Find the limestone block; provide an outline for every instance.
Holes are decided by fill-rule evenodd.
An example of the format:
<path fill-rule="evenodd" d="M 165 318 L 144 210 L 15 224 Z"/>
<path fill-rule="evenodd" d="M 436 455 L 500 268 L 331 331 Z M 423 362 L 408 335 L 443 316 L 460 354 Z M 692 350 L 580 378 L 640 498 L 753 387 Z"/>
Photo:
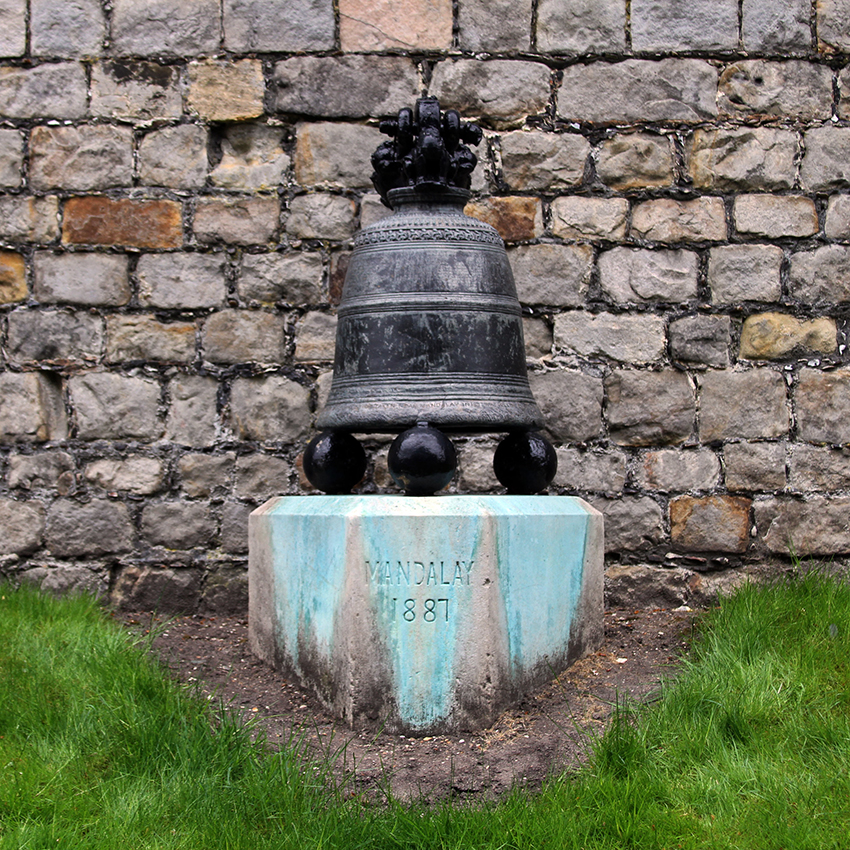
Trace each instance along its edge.
<path fill-rule="evenodd" d="M 170 309 L 200 309 L 219 306 L 223 301 L 226 291 L 225 269 L 226 265 L 226 255 L 219 253 L 204 254 L 196 253 L 174 253 L 170 254 L 145 254 L 140 257 L 137 269 L 139 285 L 139 303 L 146 307 Z"/>
<path fill-rule="evenodd" d="M 694 391 L 688 376 L 683 373 L 670 370 L 651 372 L 616 370 L 609 374 L 605 381 L 609 429 L 612 440 L 619 445 L 636 446 L 670 445 L 681 444 L 693 435 L 695 412 Z"/>
<path fill-rule="evenodd" d="M 847 187 L 850 182 L 850 166 L 847 161 L 850 156 L 850 128 L 825 126 L 809 129 L 805 135 L 805 154 L 801 166 L 801 180 L 804 187 L 810 190 L 823 192 Z"/>
<path fill-rule="evenodd" d="M 370 156 L 384 139 L 376 128 L 353 124 L 328 122 L 310 123 L 301 122 L 296 127 L 297 138 L 294 159 L 295 182 L 304 187 L 363 188 L 371 187 L 370 174 Z"/>
<path fill-rule="evenodd" d="M 771 491 L 784 488 L 786 480 L 785 442 L 737 442 L 726 444 L 723 449 L 725 465 L 725 479 L 727 488 L 732 492 L 748 491 L 746 492 Z"/>
<path fill-rule="evenodd" d="M 218 421 L 217 408 L 218 385 L 215 379 L 203 376 L 181 375 L 169 381 L 168 390 L 171 401 L 167 417 L 165 433 L 166 439 L 182 445 L 200 447 L 211 445 L 216 438 Z"/>
<path fill-rule="evenodd" d="M 119 55 L 157 56 L 162 55 L 181 57 L 214 53 L 218 49 L 220 34 L 220 6 L 218 0 L 195 0 L 195 2 L 175 4 L 172 0 L 113 0 L 112 23 L 112 50 Z"/>
<path fill-rule="evenodd" d="M 115 439 L 135 438 L 144 441 L 156 440 L 163 432 L 158 413 L 161 391 L 159 382 L 144 378 L 105 372 L 92 372 L 73 376 L 68 380 L 71 403 L 76 413 L 77 437 L 82 440 Z"/>
<path fill-rule="evenodd" d="M 261 244 L 270 241 L 277 229 L 280 215 L 280 203 L 277 197 L 253 197 L 229 199 L 210 197 L 199 198 L 195 214 L 194 225 L 195 235 L 199 242 L 204 243 L 224 242 L 245 245 Z"/>
<path fill-rule="evenodd" d="M 400 56 L 378 56 L 348 55 L 337 57 L 297 56 L 275 63 L 271 85 L 272 107 L 275 112 L 332 118 L 345 117 L 356 118 L 396 114 L 400 108 L 411 106 L 419 93 L 420 85 L 415 66 L 409 58 Z"/>
<path fill-rule="evenodd" d="M 372 191 L 364 194 L 361 199 L 360 206 L 360 228 L 362 229 L 375 223 L 391 215 L 392 211 L 382 203 L 379 196 L 376 192 Z"/>
<path fill-rule="evenodd" d="M 532 392 L 541 410 L 546 428 L 557 441 L 581 442 L 596 439 L 601 435 L 603 394 L 602 379 L 575 371 L 558 370 L 529 373 L 529 380 Z"/>
<path fill-rule="evenodd" d="M 434 70 L 428 93 L 438 98 L 443 109 L 453 108 L 468 118 L 477 117 L 483 124 L 498 129 L 506 129 L 522 125 L 527 116 L 544 112 L 549 101 L 550 71 L 545 65 L 533 62 L 494 59 L 485 61 L 470 59 L 453 59 L 440 62 Z"/>
<path fill-rule="evenodd" d="M 526 356 L 528 360 L 547 358 L 551 355 L 553 342 L 553 334 L 551 326 L 545 319 L 539 319 L 523 317 L 522 322 Z"/>
<path fill-rule="evenodd" d="M 825 245 L 811 252 L 799 252 L 791 255 L 788 286 L 791 296 L 804 303 L 836 303 L 850 300 L 850 248 L 843 245 Z"/>
<path fill-rule="evenodd" d="M 625 49 L 626 13 L 625 5 L 614 0 L 539 0 L 537 20 L 537 47 L 541 52 L 572 53 L 614 52 Z"/>
<path fill-rule="evenodd" d="M 34 55 L 56 57 L 77 57 L 96 56 L 100 54 L 106 31 L 103 9 L 99 0 L 67 0 L 61 3 L 55 3 L 50 0 L 31 0 L 30 9 L 31 50 Z"/>
<path fill-rule="evenodd" d="M 180 202 L 165 199 L 157 200 L 113 199 L 101 196 L 71 197 L 65 204 L 62 235 L 63 243 L 70 244 L 123 245 L 139 248 L 164 249 L 181 247 L 183 242 L 182 209 Z"/>
<path fill-rule="evenodd" d="M 769 245 L 730 245 L 714 247 L 709 251 L 708 281 L 711 292 L 711 301 L 715 304 L 730 304 L 742 301 L 778 301 L 781 296 L 780 272 L 783 256 L 781 248 Z"/>
<path fill-rule="evenodd" d="M 16 252 L 8 251 L 0 251 L 0 305 L 10 304 L 24 300 L 28 293 L 24 257 Z"/>
<path fill-rule="evenodd" d="M 646 363 L 660 360 L 666 354 L 666 343 L 664 321 L 661 317 L 649 314 L 616 314 L 606 313 L 592 314 L 581 311 L 572 311 L 555 316 L 554 343 L 556 348 L 586 357 L 602 357 L 622 362 Z"/>
<path fill-rule="evenodd" d="M 377 725 L 397 733 L 427 734 L 487 727 L 499 713 L 537 683 L 547 681 L 602 640 L 602 519 L 584 501 L 567 497 L 446 496 L 433 499 L 387 496 L 293 496 L 270 502 L 250 516 L 249 635 L 252 650 L 309 686 L 331 711 L 351 725 Z M 314 613 L 307 623 L 302 613 L 308 609 Z M 526 557 L 530 545 L 536 557 Z"/>
<path fill-rule="evenodd" d="M 90 253 L 72 253 L 62 254 L 39 250 L 34 255 L 33 297 L 41 303 L 59 303 L 63 302 L 88 306 L 122 306 L 130 300 L 131 292 L 128 280 L 128 262 L 126 256 Z"/>
<path fill-rule="evenodd" d="M 280 302 L 296 305 L 318 304 L 325 301 L 322 288 L 323 264 L 321 254 L 311 252 L 300 252 L 289 254 L 276 253 L 262 254 L 243 254 L 238 289 L 239 297 L 248 302 L 255 301 L 268 305 Z"/>
<path fill-rule="evenodd" d="M 179 484 L 187 497 L 194 498 L 220 500 L 229 492 L 236 456 L 232 451 L 221 455 L 214 455 L 198 453 L 188 453 L 179 458 L 178 465 Z"/>
<path fill-rule="evenodd" d="M 336 332 L 337 328 L 337 316 L 324 312 L 312 311 L 305 314 L 298 322 L 296 326 L 296 345 L 294 359 L 298 362 L 334 361 Z"/>
<path fill-rule="evenodd" d="M 695 130 L 689 146 L 689 170 L 695 186 L 705 189 L 728 190 L 771 190 L 788 189 L 793 186 L 796 174 L 797 137 L 793 131 L 766 127 L 749 128 Z"/>
<path fill-rule="evenodd" d="M 690 52 L 695 50 L 714 51 L 732 51 L 738 48 L 738 0 L 695 0 L 687 4 L 672 4 L 663 0 L 631 0 L 631 22 L 632 46 L 635 51 L 657 52 L 676 51 Z"/>
<path fill-rule="evenodd" d="M 530 39 L 532 15 L 532 0 L 469 0 L 459 6 L 458 15 L 459 46 L 465 50 L 498 52 L 519 51 L 527 52 L 530 48 Z"/>
<path fill-rule="evenodd" d="M 26 51 L 26 19 L 27 7 L 26 0 L 0 0 L 0 16 L 5 23 L 0 38 L 0 57 L 6 57 L 22 56 Z"/>
<path fill-rule="evenodd" d="M 252 362 L 273 363 L 283 363 L 285 356 L 285 321 L 283 316 L 263 311 L 227 309 L 211 314 L 206 320 L 203 326 L 201 338 L 205 360 L 215 363 L 232 364 Z"/>
<path fill-rule="evenodd" d="M 700 378 L 701 393 L 700 400 L 700 438 L 702 442 L 730 439 L 768 439 L 786 436 L 790 425 L 790 420 L 786 397 L 786 387 L 782 374 L 769 369 L 754 369 L 741 372 L 726 371 L 704 373 Z"/>
<path fill-rule="evenodd" d="M 45 522 L 45 508 L 42 502 L 34 500 L 22 501 L 0 498 L 0 526 L 3 530 L 0 540 L 0 554 L 9 554 L 26 555 L 38 549 L 42 544 Z"/>
<path fill-rule="evenodd" d="M 795 444 L 790 455 L 789 474 L 789 483 L 792 489 L 803 492 L 818 490 L 842 490 L 850 487 L 850 452 L 846 449 L 839 449 L 801 444 Z"/>
<path fill-rule="evenodd" d="M 273 442 L 289 442 L 301 439 L 307 434 L 311 422 L 310 393 L 307 388 L 283 376 L 270 375 L 256 378 L 238 378 L 234 380 L 231 393 L 230 416 L 231 424 L 237 439 Z"/>
<path fill-rule="evenodd" d="M 593 251 L 590 245 L 564 245 L 549 243 L 518 246 L 508 251 L 508 257 L 514 276 L 519 299 L 522 304 L 564 307 L 576 307 L 584 304 L 593 270 Z"/>
<path fill-rule="evenodd" d="M 238 498 L 260 503 L 287 490 L 292 471 L 290 463 L 286 459 L 266 454 L 258 454 L 241 455 L 237 460 L 234 493 Z"/>
<path fill-rule="evenodd" d="M 32 67 L 7 66 L 0 68 L 0 113 L 3 117 L 24 119 L 43 118 L 77 120 L 85 117 L 87 108 L 87 81 L 84 66 L 76 62 L 43 63 Z"/>
<path fill-rule="evenodd" d="M 557 450 L 558 468 L 553 484 L 572 491 L 591 492 L 613 495 L 620 494 L 625 486 L 627 469 L 627 459 L 625 453 L 617 449 L 597 449 L 585 450 L 561 446 Z"/>
<path fill-rule="evenodd" d="M 216 531 L 216 525 L 207 503 L 202 502 L 165 501 L 161 502 L 150 502 L 143 508 L 141 518 L 141 535 L 149 544 L 177 550 L 186 550 L 198 547 L 213 548 Z"/>
<path fill-rule="evenodd" d="M 452 45 L 453 12 L 451 0 L 339 0 L 340 42 L 343 52 L 370 52 L 402 49 L 407 50 L 448 50 Z"/>
<path fill-rule="evenodd" d="M 55 188 L 89 190 L 131 185 L 133 174 L 133 136 L 131 128 L 106 125 L 82 125 L 78 126 L 37 126 L 30 132 L 30 184 L 37 192 Z"/>
<path fill-rule="evenodd" d="M 732 333 L 732 325 L 730 316 L 697 314 L 671 321 L 668 330 L 668 337 L 671 357 L 676 361 L 688 364 L 723 367 L 729 365 L 730 361 L 729 351 Z"/>
<path fill-rule="evenodd" d="M 223 551 L 233 554 L 249 554 L 249 516 L 255 506 L 237 502 L 227 501 L 222 508 L 221 531 L 221 547 Z M 247 605 L 248 600 L 247 579 L 244 591 L 244 601 Z M 246 606 L 242 606 L 237 611 L 244 612 Z"/>
<path fill-rule="evenodd" d="M 645 201 L 635 207 L 632 214 L 631 235 L 638 238 L 661 242 L 675 243 L 686 241 L 702 242 L 707 241 L 726 241 L 726 223 L 724 203 L 720 197 L 703 197 L 689 201 L 680 201 L 669 198 L 664 198 Z"/>
<path fill-rule="evenodd" d="M 670 506 L 671 539 L 674 545 L 684 551 L 708 551 L 742 553 L 747 550 L 749 541 L 751 499 L 741 497 L 718 495 L 699 498 L 685 495 L 671 499 Z"/>
<path fill-rule="evenodd" d="M 175 363 L 185 363 L 194 359 L 196 328 L 193 323 L 183 322 L 161 322 L 149 315 L 113 315 L 106 318 L 106 360 L 111 363 L 141 361 L 155 361 Z"/>
<path fill-rule="evenodd" d="M 62 498 L 52 503 L 48 512 L 46 527 L 45 542 L 52 555 L 59 557 L 97 557 L 120 554 L 131 550 L 134 537 L 132 521 L 125 504 L 104 499 L 93 499 L 85 504 Z"/>
<path fill-rule="evenodd" d="M 744 50 L 754 53 L 760 52 L 785 54 L 789 52 L 802 53 L 811 50 L 811 32 L 810 25 L 811 5 L 809 0 L 788 0 L 782 3 L 765 2 L 765 0 L 743 0 L 742 9 L 742 33 Z"/>
<path fill-rule="evenodd" d="M 11 129 L 0 129 L 0 188 L 18 189 L 22 183 L 23 145 L 23 136 L 20 131 Z"/>
<path fill-rule="evenodd" d="M 26 490 L 55 489 L 65 496 L 74 487 L 74 473 L 75 465 L 73 457 L 65 451 L 51 451 L 25 455 L 13 455 L 9 456 L 8 477 L 9 488 L 18 488 Z"/>
<path fill-rule="evenodd" d="M 139 175 L 144 185 L 183 189 L 200 189 L 205 185 L 208 167 L 207 144 L 207 130 L 199 125 L 186 124 L 153 131 L 147 134 L 142 140 L 139 147 Z"/>
<path fill-rule="evenodd" d="M 334 46 L 334 11 L 332 3 L 324 0 L 225 0 L 223 7 L 224 45 L 228 50 L 237 53 L 270 52 L 297 52 L 319 50 L 332 50 Z"/>
<path fill-rule="evenodd" d="M 498 196 L 469 202 L 464 209 L 465 214 L 489 224 L 495 228 L 505 242 L 516 242 L 532 239 L 543 234 L 544 229 L 542 208 L 539 200 L 533 197 L 517 196 Z"/>
<path fill-rule="evenodd" d="M 794 554 L 799 556 L 844 554 L 850 551 L 850 526 L 847 522 L 850 500 L 848 496 L 812 496 L 804 500 L 779 497 L 756 501 L 754 505 L 756 526 L 760 537 L 769 552 L 785 555 Z"/>
<path fill-rule="evenodd" d="M 600 254 L 598 262 L 601 288 L 604 294 L 617 303 L 680 302 L 697 298 L 698 256 L 693 252 L 682 250 L 647 250 L 618 247 Z"/>
<path fill-rule="evenodd" d="M 290 213 L 286 226 L 286 232 L 296 238 L 332 240 L 346 240 L 352 237 L 356 228 L 356 207 L 353 201 L 343 196 L 324 193 L 313 193 L 294 197 L 290 204 Z"/>
<path fill-rule="evenodd" d="M 552 219 L 552 231 L 554 235 L 569 239 L 600 239 L 608 241 L 620 241 L 626 236 L 629 202 L 622 198 L 603 198 L 574 196 L 558 197 L 551 203 Z"/>
<path fill-rule="evenodd" d="M 39 372 L 16 373 L 7 371 L 0 374 L 0 444 L 19 442 L 39 442 L 67 439 L 67 424 L 60 380 L 49 373 Z"/>
<path fill-rule="evenodd" d="M 194 610 L 199 603 L 201 594 L 202 571 L 197 569 L 174 569 L 158 567 L 129 566 L 122 569 L 111 592 L 111 604 L 122 610 L 160 611 L 164 613 L 183 613 Z"/>
<path fill-rule="evenodd" d="M 816 20 L 819 48 L 832 48 L 844 53 L 850 46 L 850 36 L 847 31 L 847 22 L 850 11 L 850 4 L 845 0 L 817 0 L 816 9 L 817 16 Z"/>
<path fill-rule="evenodd" d="M 98 117 L 146 122 L 158 119 L 178 119 L 182 113 L 182 100 L 178 70 L 175 66 L 140 60 L 119 61 L 114 60 L 95 63 L 92 67 L 91 100 L 91 115 Z"/>
<path fill-rule="evenodd" d="M 664 514 L 661 508 L 653 499 L 646 497 L 623 496 L 615 499 L 593 497 L 589 499 L 590 504 L 602 513 L 605 521 L 605 552 L 639 551 L 657 546 L 665 539 Z"/>
<path fill-rule="evenodd" d="M 850 65 L 840 71 L 838 75 L 839 95 L 838 114 L 840 118 L 847 119 L 850 114 Z"/>
<path fill-rule="evenodd" d="M 103 345 L 103 325 L 101 317 L 82 312 L 19 310 L 9 314 L 8 334 L 6 352 L 9 361 L 15 363 L 31 363 L 41 361 L 55 362 L 61 365 L 72 362 L 93 364 L 100 358 Z"/>
<path fill-rule="evenodd" d="M 261 62 L 255 59 L 245 59 L 227 63 L 219 60 L 204 60 L 191 63 L 188 68 L 189 87 L 187 97 L 187 105 L 190 111 L 207 121 L 242 121 L 262 115 L 265 86 Z"/>
<path fill-rule="evenodd" d="M 605 583 L 606 608 L 649 609 L 663 608 L 674 609 L 691 601 L 694 575 L 691 571 L 681 568 L 640 565 L 631 564 L 625 565 L 614 564 L 606 570 Z"/>
<path fill-rule="evenodd" d="M 813 352 L 824 353 L 832 353 L 837 349 L 835 319 L 825 317 L 809 320 L 801 320 L 791 315 L 771 312 L 752 315 L 745 320 L 742 328 L 740 344 L 740 357 L 746 359 L 779 359 L 794 354 L 802 355 Z"/>
<path fill-rule="evenodd" d="M 750 195 L 740 195 L 735 198 L 733 212 L 736 228 L 739 232 L 771 238 L 779 238 L 784 236 L 799 237 L 811 236 L 817 232 L 819 227 L 817 213 L 814 203 L 810 198 L 799 196 L 780 196 L 754 194 Z"/>
<path fill-rule="evenodd" d="M 598 178 L 606 185 L 614 189 L 619 190 L 668 186 L 673 183 L 673 159 L 669 137 L 639 132 L 638 133 L 618 134 L 602 142 L 597 155 L 596 168 Z"/>
<path fill-rule="evenodd" d="M 850 196 L 844 195 L 835 195 L 829 199 L 825 217 L 824 234 L 829 239 L 850 240 Z"/>
<path fill-rule="evenodd" d="M 850 371 L 842 369 L 831 372 L 822 372 L 805 368 L 800 371 L 795 393 L 798 432 L 800 439 L 811 442 L 838 445 L 850 443 Z"/>
<path fill-rule="evenodd" d="M 500 145 L 503 180 L 514 191 L 541 191 L 552 192 L 576 186 L 582 182 L 586 163 L 590 150 L 590 145 L 584 137 L 568 133 L 556 134 L 537 131 L 517 130 L 501 135 Z"/>
<path fill-rule="evenodd" d="M 282 128 L 255 124 L 247 124 L 227 127 L 221 140 L 222 159 L 210 174 L 210 183 L 221 188 L 248 191 L 276 189 L 283 181 L 291 160 L 281 147 Z"/>
<path fill-rule="evenodd" d="M 88 463 L 85 468 L 84 478 L 94 488 L 111 492 L 124 492 L 136 495 L 151 495 L 161 490 L 164 485 L 166 469 L 163 459 L 147 457 L 140 455 L 132 455 L 122 458 L 102 458 Z"/>
<path fill-rule="evenodd" d="M 492 462 L 496 446 L 492 440 L 472 440 L 458 446 L 458 463 L 457 482 L 460 489 L 468 493 L 478 493 L 499 490 L 501 486 L 494 472 Z"/>
<path fill-rule="evenodd" d="M 712 490 L 720 483 L 721 466 L 718 457 L 709 449 L 700 448 L 695 450 L 663 449 L 648 451 L 639 458 L 636 475 L 636 481 L 640 487 L 663 492 L 678 492 L 698 490 Z"/>
<path fill-rule="evenodd" d="M 727 67 L 721 74 L 717 101 L 721 116 L 730 117 L 796 118 L 802 120 L 828 120 L 831 114 L 832 100 L 832 72 L 828 67 L 800 60 L 774 61 L 755 59 L 737 62 Z"/>
<path fill-rule="evenodd" d="M 558 115 L 565 120 L 604 124 L 637 123 L 671 121 L 692 123 L 713 119 L 717 113 L 715 99 L 717 84 L 717 70 L 704 60 L 668 58 L 655 61 L 630 59 L 614 64 L 600 62 L 588 65 L 574 65 L 564 69 L 563 80 L 558 93 Z"/>
<path fill-rule="evenodd" d="M 0 197 L 0 235 L 8 239 L 42 243 L 54 241 L 59 235 L 58 218 L 59 214 L 58 199 L 55 195 L 37 198 L 22 196 Z"/>

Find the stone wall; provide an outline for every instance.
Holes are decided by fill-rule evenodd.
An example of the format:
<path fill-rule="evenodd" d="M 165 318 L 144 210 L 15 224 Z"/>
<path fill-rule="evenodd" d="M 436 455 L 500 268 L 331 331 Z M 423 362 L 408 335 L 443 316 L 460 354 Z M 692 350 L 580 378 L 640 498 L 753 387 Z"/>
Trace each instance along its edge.
<path fill-rule="evenodd" d="M 720 583 L 754 565 L 788 563 L 789 552 L 841 558 L 850 552 L 850 372 L 847 349 L 850 247 L 850 0 L 355 0 L 0 0 L 0 511 L 2 571 L 59 589 L 90 588 L 122 604 L 211 611 L 244 610 L 248 513 L 272 494 L 310 492 L 298 464 L 329 381 L 336 305 L 355 229 L 385 214 L 369 184 L 369 155 L 381 140 L 376 121 L 429 92 L 486 128 L 469 212 L 493 223 L 506 239 L 523 305 L 531 382 L 558 448 L 559 470 L 552 492 L 582 495 L 605 513 L 612 603 L 700 602 Z M 490 467 L 492 439 L 462 441 L 456 492 L 499 492 Z M 370 479 L 386 491 L 386 439 L 370 442 Z"/>

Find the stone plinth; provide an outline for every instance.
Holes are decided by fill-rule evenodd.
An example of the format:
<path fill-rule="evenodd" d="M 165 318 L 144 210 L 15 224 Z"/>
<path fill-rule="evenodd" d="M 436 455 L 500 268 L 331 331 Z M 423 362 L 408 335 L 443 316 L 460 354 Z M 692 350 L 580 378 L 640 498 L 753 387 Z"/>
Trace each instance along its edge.
<path fill-rule="evenodd" d="M 390 732 L 423 734 L 484 728 L 528 689 L 554 677 L 580 656 L 600 645 L 603 632 L 603 522 L 601 514 L 578 498 L 547 496 L 448 496 L 423 498 L 394 496 L 297 496 L 272 499 L 250 516 L 249 625 L 251 648 L 257 655 L 311 688 L 332 713 L 354 726 L 382 725 Z"/>

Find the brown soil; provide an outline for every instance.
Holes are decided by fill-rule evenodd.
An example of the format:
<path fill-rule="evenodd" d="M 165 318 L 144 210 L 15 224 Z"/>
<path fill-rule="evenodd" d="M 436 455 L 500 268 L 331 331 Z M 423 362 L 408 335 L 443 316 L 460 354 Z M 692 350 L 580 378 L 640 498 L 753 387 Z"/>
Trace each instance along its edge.
<path fill-rule="evenodd" d="M 153 646 L 167 666 L 183 682 L 198 682 L 204 692 L 219 698 L 255 722 L 272 746 L 285 742 L 292 735 L 301 736 L 317 755 L 337 752 L 336 773 L 354 791 L 374 798 L 390 791 L 399 799 L 473 798 L 499 795 L 517 783 L 534 789 L 550 774 L 579 764 L 605 725 L 617 700 L 626 697 L 645 702 L 657 694 L 661 682 L 674 676 L 677 661 L 688 648 L 692 631 L 693 613 L 686 609 L 641 611 L 613 610 L 605 614 L 605 641 L 600 650 L 579 661 L 552 682 L 527 695 L 515 708 L 505 712 L 491 728 L 480 732 L 417 738 L 371 732 L 355 732 L 329 716 L 309 693 L 252 655 L 249 649 L 246 619 L 196 615 L 167 618 L 152 614 L 125 614 L 118 617 L 135 632 L 154 632 Z"/>

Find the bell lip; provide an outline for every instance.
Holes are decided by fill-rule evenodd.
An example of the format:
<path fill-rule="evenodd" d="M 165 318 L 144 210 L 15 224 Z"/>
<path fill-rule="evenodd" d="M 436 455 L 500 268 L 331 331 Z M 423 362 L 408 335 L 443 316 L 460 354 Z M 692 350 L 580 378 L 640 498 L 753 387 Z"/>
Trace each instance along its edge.
<path fill-rule="evenodd" d="M 434 186 L 424 190 L 413 186 L 393 188 L 387 192 L 387 197 L 389 204 L 394 211 L 401 205 L 414 202 L 459 204 L 464 205 L 468 201 L 472 194 L 470 190 L 454 187 L 447 187 Z"/>

